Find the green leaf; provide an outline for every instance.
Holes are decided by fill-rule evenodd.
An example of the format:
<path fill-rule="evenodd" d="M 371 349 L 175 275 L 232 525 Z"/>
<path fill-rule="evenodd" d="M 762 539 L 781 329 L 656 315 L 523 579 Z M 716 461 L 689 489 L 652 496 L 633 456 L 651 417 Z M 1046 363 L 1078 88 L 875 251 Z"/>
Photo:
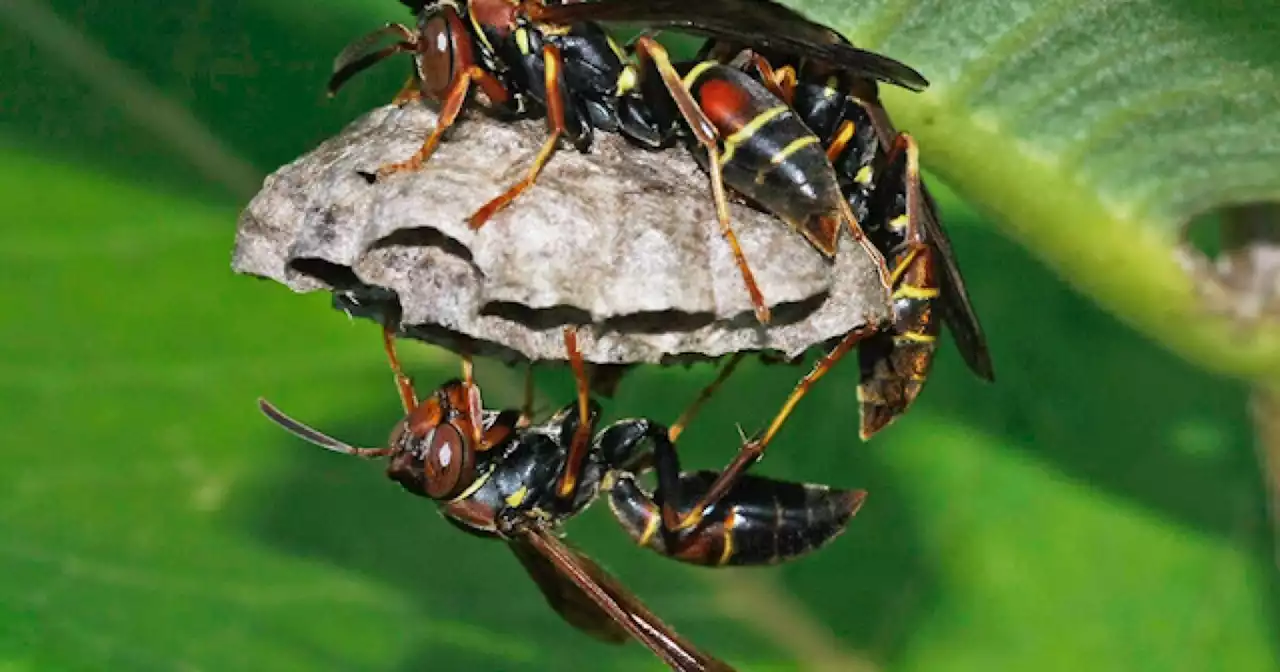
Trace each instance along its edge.
<path fill-rule="evenodd" d="M 283 434 L 255 413 L 254 397 L 265 394 L 294 414 L 355 443 L 378 444 L 398 412 L 372 324 L 351 323 L 322 299 L 230 274 L 225 266 L 237 204 L 203 205 L 13 152 L 0 161 L 0 193 L 19 225 L 0 232 L 10 278 L 0 383 L 8 467 L 0 478 L 0 664 L 37 669 L 549 669 L 657 669 L 639 646 L 610 650 L 559 624 L 501 545 L 463 536 L 368 465 L 320 451 Z M 773 476 L 868 487 L 872 497 L 847 534 L 819 554 L 786 567 L 727 575 L 682 567 L 631 547 L 601 507 L 570 528 L 572 534 L 688 635 L 746 670 L 868 661 L 905 669 L 1024 668 L 1087 658 L 1096 669 L 1269 668 L 1274 602 L 1262 510 L 1238 388 L 1211 380 L 1162 354 L 1061 287 L 1017 250 L 975 226 L 959 226 L 957 243 L 973 251 L 975 292 L 983 296 L 997 351 L 1008 364 L 999 385 L 980 389 L 952 355 L 944 358 L 921 404 L 870 449 L 854 444 L 853 368 L 838 369 L 806 400 L 760 469 Z M 748 366 L 681 442 L 688 465 L 715 468 L 735 447 L 734 422 L 758 427 L 799 374 L 792 368 Z M 672 418 L 712 372 L 700 366 L 691 373 L 647 370 L 625 384 L 610 412 Z M 804 648 L 771 622 L 773 583 L 811 619 Z M 479 373 L 494 404 L 518 401 L 517 374 L 487 367 Z M 456 373 L 451 363 L 405 346 L 423 386 Z M 560 370 L 542 382 L 550 401 L 568 400 L 573 387 Z M 1093 334 L 1089 357 L 1071 356 L 1070 332 Z M 1038 306 L 1037 321 L 1021 318 L 1028 301 Z M 947 214 L 966 223 L 966 212 L 951 204 Z"/>
<path fill-rule="evenodd" d="M 247 195 L 235 192 L 238 178 L 192 152 L 189 131 L 202 128 L 232 163 L 265 169 L 288 160 L 394 90 L 403 71 L 387 68 L 331 104 L 317 94 L 330 58 L 348 39 L 401 9 L 394 2 L 165 4 L 12 1 L 0 7 L 0 202 L 5 203 L 0 272 L 7 305 L 0 319 L 0 428 L 6 461 L 0 483 L 0 670 L 175 669 L 436 670 L 659 669 L 642 648 L 599 645 L 557 621 L 501 545 L 460 534 L 370 465 L 319 451 L 282 433 L 258 415 L 253 400 L 263 394 L 300 418 L 355 443 L 379 444 L 399 412 L 373 325 L 348 321 L 321 296 L 298 296 L 268 283 L 232 276 L 227 267 L 235 218 Z M 789 566 L 732 573 L 687 568 L 632 547 L 602 506 L 570 525 L 569 533 L 687 636 L 745 670 L 832 669 L 1275 669 L 1280 598 L 1241 386 L 1212 377 L 1158 349 L 1075 293 L 953 198 L 943 198 L 944 213 L 992 341 L 1001 381 L 990 387 L 974 381 L 949 347 L 912 413 L 865 447 L 855 441 L 854 366 L 842 366 L 813 390 L 758 469 L 767 475 L 870 489 L 868 502 L 846 534 L 821 552 Z M 746 366 L 681 440 L 688 466 L 717 469 L 736 449 L 735 423 L 760 427 L 800 374 L 794 367 Z M 705 366 L 688 371 L 644 370 L 625 381 L 608 414 L 672 419 L 711 375 Z M 436 351 L 405 345 L 407 361 L 423 388 L 457 373 L 453 360 Z M 478 372 L 493 405 L 519 403 L 516 374 L 487 365 Z M 546 371 L 539 385 L 549 403 L 569 400 L 573 388 L 565 371 Z M 136 107 L 138 89 L 177 103 L 158 125 Z M 107 73 L 135 75 L 103 84 L 67 53 L 108 58 Z M 54 31 L 33 31 L 32 7 L 53 10 Z M 926 137 L 926 156 L 946 161 L 945 143 Z M 903 97 L 893 112 L 915 131 L 920 129 Z"/>
<path fill-rule="evenodd" d="M 1004 0 L 969 2 L 878 0 L 857 3 L 796 0 L 792 5 L 841 30 L 862 47 L 883 51 L 920 69 L 933 84 L 923 95 L 884 88 L 886 103 L 899 126 L 920 140 L 924 164 L 1071 282 L 1127 322 L 1208 369 L 1253 378 L 1280 377 L 1280 328 L 1272 321 L 1246 333 L 1231 317 L 1210 315 L 1192 278 L 1179 262 L 1182 228 L 1195 216 L 1234 204 L 1280 201 L 1280 16 L 1270 0 L 1212 3 L 1191 0 L 1075 1 L 1029 3 Z"/>

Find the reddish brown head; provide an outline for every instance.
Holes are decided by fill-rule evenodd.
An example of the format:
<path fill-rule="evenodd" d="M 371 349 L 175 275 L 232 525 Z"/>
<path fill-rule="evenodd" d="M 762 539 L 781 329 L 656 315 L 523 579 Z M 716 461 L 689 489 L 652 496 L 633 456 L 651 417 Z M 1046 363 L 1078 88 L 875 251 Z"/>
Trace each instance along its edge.
<path fill-rule="evenodd" d="M 459 381 L 450 381 L 425 399 L 396 426 L 389 440 L 391 456 L 387 471 L 388 476 L 413 493 L 439 500 L 453 499 L 466 490 L 476 479 L 477 447 L 474 440 L 475 434 L 468 411 L 470 402 L 465 385 Z"/>
<path fill-rule="evenodd" d="M 260 409 L 272 420 L 300 438 L 332 451 L 364 457 L 390 457 L 387 475 L 415 494 L 438 500 L 452 500 L 467 490 L 476 480 L 477 455 L 483 447 L 476 442 L 479 435 L 470 418 L 479 416 L 479 395 L 460 381 L 451 381 L 438 389 L 405 417 L 392 432 L 388 446 L 383 448 L 357 448 L 322 433 L 289 417 L 264 400 L 259 400 Z M 500 414 L 481 440 L 486 446 L 495 445 L 507 436 L 514 419 L 507 423 Z M 475 416 L 470 410 L 477 408 Z"/>

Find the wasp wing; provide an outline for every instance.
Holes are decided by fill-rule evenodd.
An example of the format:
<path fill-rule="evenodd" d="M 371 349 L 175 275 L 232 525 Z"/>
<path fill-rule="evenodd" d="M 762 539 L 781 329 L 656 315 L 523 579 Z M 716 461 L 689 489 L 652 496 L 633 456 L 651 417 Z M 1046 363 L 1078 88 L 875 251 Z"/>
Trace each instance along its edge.
<path fill-rule="evenodd" d="M 928 86 L 927 80 L 913 68 L 888 57 L 854 47 L 833 30 L 809 20 L 788 7 L 767 0 L 585 0 L 580 2 L 538 7 L 529 13 L 535 20 L 564 25 L 586 21 L 635 23 L 660 28 L 670 28 L 689 33 L 724 39 L 750 47 L 787 53 L 836 66 L 852 74 L 872 78 L 919 92 Z"/>
<path fill-rule="evenodd" d="M 994 381 L 993 366 L 985 336 L 967 291 L 948 237 L 938 222 L 936 203 L 922 180 L 919 188 L 923 203 L 921 223 L 928 241 L 937 251 L 936 258 L 940 261 L 944 276 L 941 286 L 941 299 L 939 303 L 944 321 L 947 325 L 966 364 L 978 376 L 989 381 Z"/>
<path fill-rule="evenodd" d="M 540 588 L 550 604 L 566 621 L 598 639 L 617 644 L 629 636 L 641 641 L 676 672 L 734 672 L 727 664 L 700 651 L 652 613 L 630 592 L 591 559 L 568 546 L 543 526 L 531 522 L 518 525 L 507 533 L 508 544 Z"/>
<path fill-rule="evenodd" d="M 548 603 L 567 623 L 598 640 L 619 645 L 629 639 L 629 633 L 574 583 L 565 577 L 550 560 L 526 541 L 512 541 L 508 545 L 540 590 Z"/>

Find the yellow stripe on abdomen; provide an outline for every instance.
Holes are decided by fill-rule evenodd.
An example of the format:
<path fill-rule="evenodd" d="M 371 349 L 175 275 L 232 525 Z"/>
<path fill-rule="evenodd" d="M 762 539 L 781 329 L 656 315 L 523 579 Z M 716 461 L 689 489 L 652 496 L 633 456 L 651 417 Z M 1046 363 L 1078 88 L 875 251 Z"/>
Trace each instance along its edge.
<path fill-rule="evenodd" d="M 927 300 L 937 298 L 940 294 L 940 290 L 936 288 L 921 287 L 907 284 L 901 284 L 892 294 L 891 299 L 910 299 Z"/>
<path fill-rule="evenodd" d="M 753 135 L 770 122 L 789 111 L 789 107 L 785 105 L 780 105 L 769 109 L 759 114 L 742 127 L 723 140 L 724 150 L 720 158 L 720 165 L 726 165 L 733 156 L 738 145 L 747 140 Z"/>

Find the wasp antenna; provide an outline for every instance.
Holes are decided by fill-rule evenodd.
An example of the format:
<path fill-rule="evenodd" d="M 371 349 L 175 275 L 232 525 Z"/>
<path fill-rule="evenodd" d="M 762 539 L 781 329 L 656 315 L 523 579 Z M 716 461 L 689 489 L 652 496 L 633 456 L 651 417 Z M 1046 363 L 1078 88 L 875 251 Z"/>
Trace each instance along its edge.
<path fill-rule="evenodd" d="M 334 62 L 332 75 L 327 86 L 327 94 L 331 97 L 353 76 L 391 55 L 403 51 L 412 51 L 415 47 L 417 38 L 409 29 L 400 24 L 388 23 L 380 29 L 373 31 L 350 44 L 339 53 Z M 372 52 L 372 47 L 387 36 L 399 36 L 402 40 Z"/>
<path fill-rule="evenodd" d="M 322 448 L 335 452 L 365 457 L 378 457 L 390 454 L 391 449 L 387 448 L 372 449 L 368 448 L 358 448 L 327 435 L 286 415 L 264 398 L 258 398 L 258 405 L 261 411 L 271 420 L 295 436 Z"/>

